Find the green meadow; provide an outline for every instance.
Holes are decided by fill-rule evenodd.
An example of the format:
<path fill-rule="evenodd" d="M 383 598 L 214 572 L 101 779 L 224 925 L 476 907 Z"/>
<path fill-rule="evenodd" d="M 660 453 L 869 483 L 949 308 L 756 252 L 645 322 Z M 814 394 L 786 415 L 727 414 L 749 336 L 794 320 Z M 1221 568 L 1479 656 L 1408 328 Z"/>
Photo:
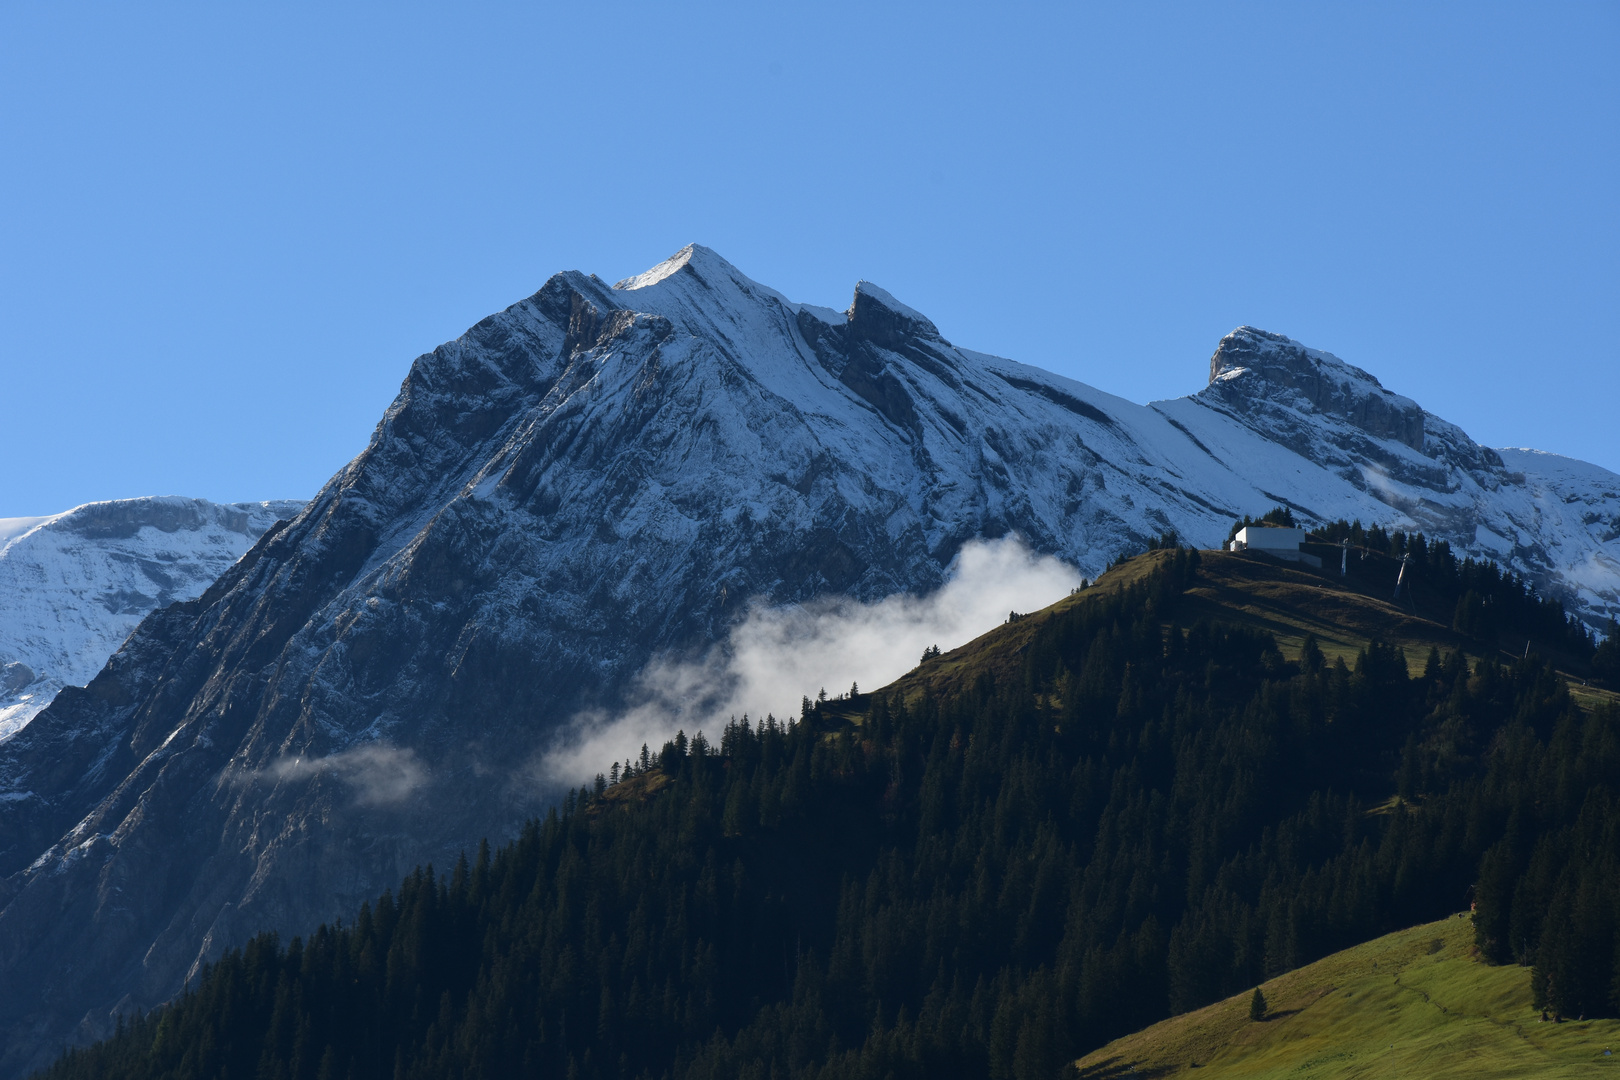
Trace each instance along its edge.
<path fill-rule="evenodd" d="M 1250 991 L 1161 1023 L 1107 1045 L 1075 1063 L 1082 1080 L 1184 1076 L 1202 1078 L 1242 1077 L 1257 1080 L 1335 1080 L 1355 1078 L 1582 1078 L 1620 1074 L 1620 1019 L 1543 1023 L 1531 1004 L 1530 969 L 1517 966 L 1491 966 L 1476 957 L 1471 920 L 1464 915 L 1410 928 L 1349 949 L 1261 984 L 1269 1010 L 1263 1021 L 1249 1019 Z"/>

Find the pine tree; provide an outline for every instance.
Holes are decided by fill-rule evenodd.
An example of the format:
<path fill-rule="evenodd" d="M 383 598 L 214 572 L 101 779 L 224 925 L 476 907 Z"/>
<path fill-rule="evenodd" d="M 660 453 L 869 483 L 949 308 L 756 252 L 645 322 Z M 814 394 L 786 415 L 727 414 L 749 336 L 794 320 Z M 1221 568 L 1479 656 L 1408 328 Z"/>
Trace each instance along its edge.
<path fill-rule="evenodd" d="M 1249 1009 L 1249 1017 L 1251 1021 L 1263 1021 L 1266 1016 L 1268 1006 L 1261 989 L 1256 987 L 1251 998 Z"/>

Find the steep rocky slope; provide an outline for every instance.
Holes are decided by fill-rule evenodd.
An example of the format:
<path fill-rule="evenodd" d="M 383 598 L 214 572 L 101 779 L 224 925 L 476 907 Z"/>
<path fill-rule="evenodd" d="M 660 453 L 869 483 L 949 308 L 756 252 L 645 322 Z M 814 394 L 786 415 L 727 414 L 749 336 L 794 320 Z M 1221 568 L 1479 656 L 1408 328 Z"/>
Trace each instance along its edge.
<path fill-rule="evenodd" d="M 62 686 L 86 684 L 149 612 L 178 601 L 195 599 L 277 519 L 292 517 L 304 504 L 290 501 L 226 504 L 176 497 L 149 497 L 88 504 L 49 517 L 0 519 L 0 740 L 7 738 L 48 705 Z"/>
<path fill-rule="evenodd" d="M 1190 398 L 1144 407 L 1015 362 L 954 348 L 924 316 L 864 282 L 846 313 L 790 302 L 698 246 L 617 287 L 578 273 L 557 274 L 537 293 L 417 360 L 367 448 L 282 529 L 269 532 L 201 597 L 154 612 L 85 690 L 68 689 L 0 752 L 0 1063 L 12 1073 L 61 1041 L 105 1030 L 112 1010 L 159 1002 L 226 944 L 266 926 L 292 933 L 356 905 L 423 859 L 444 860 L 481 834 L 502 835 L 549 796 L 534 766 L 549 734 L 585 704 L 608 702 L 655 653 L 714 642 L 755 596 L 786 604 L 833 592 L 867 599 L 939 586 L 964 541 L 1012 532 L 1090 573 L 1168 527 L 1206 546 L 1220 540 L 1233 517 L 1283 501 L 1312 516 L 1415 523 L 1472 551 L 1500 551 L 1594 615 L 1616 599 L 1620 478 L 1585 465 L 1538 469 L 1532 456 L 1507 463 L 1353 367 L 1248 327 L 1221 341 L 1210 387 Z"/>

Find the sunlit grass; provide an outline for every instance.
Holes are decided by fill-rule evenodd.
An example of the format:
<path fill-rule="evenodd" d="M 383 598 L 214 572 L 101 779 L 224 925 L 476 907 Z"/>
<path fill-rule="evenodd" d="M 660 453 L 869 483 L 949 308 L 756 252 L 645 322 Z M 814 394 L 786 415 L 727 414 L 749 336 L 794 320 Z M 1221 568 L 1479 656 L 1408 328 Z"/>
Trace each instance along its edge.
<path fill-rule="evenodd" d="M 1250 990 L 1112 1043 L 1076 1063 L 1082 1078 L 1181 1076 L 1306 1080 L 1389 1077 L 1456 1078 L 1589 1077 L 1620 1069 L 1620 1022 L 1612 1019 L 1543 1024 L 1531 1004 L 1529 969 L 1516 966 L 1493 967 L 1473 957 L 1473 924 L 1465 917 L 1447 919 L 1388 935 L 1261 984 L 1270 1010 L 1265 1021 L 1249 1020 Z"/>

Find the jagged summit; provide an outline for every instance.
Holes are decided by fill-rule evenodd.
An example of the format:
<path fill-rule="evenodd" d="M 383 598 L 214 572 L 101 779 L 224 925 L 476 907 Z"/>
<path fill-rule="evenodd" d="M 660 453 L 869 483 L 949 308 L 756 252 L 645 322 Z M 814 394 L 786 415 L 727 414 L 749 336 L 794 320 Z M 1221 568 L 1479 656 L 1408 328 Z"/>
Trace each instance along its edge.
<path fill-rule="evenodd" d="M 829 324 L 899 320 L 918 333 L 937 338 L 939 332 L 931 320 L 874 283 L 864 280 L 857 282 L 850 305 L 842 311 L 819 305 L 792 301 L 776 291 L 753 280 L 712 249 L 692 243 L 649 270 L 615 283 L 614 292 L 645 294 L 618 298 L 618 302 L 636 310 L 660 313 L 674 307 L 670 314 L 679 317 L 682 306 L 725 307 L 737 303 L 777 306 L 796 317 L 805 313 Z M 659 285 L 665 288 L 648 293 Z"/>
<path fill-rule="evenodd" d="M 711 248 L 695 243 L 684 247 L 673 255 L 646 271 L 615 283 L 612 288 L 619 291 L 635 291 L 655 285 L 684 270 L 699 278 L 726 277 L 746 281 L 752 285 L 757 285 Z"/>
<path fill-rule="evenodd" d="M 1424 411 L 1411 399 L 1386 390 L 1373 375 L 1326 352 L 1307 347 L 1287 337 L 1244 325 L 1222 339 L 1210 362 L 1210 389 L 1232 404 L 1263 399 L 1278 405 L 1309 410 L 1341 418 L 1379 439 L 1393 439 L 1420 453 L 1425 451 Z"/>
<path fill-rule="evenodd" d="M 861 327 L 859 332 L 866 338 L 885 344 L 899 341 L 908 334 L 938 339 L 944 344 L 934 323 L 920 312 L 899 301 L 887 291 L 871 282 L 863 280 L 856 284 L 854 297 L 847 314 L 851 327 Z"/>
<path fill-rule="evenodd" d="M 1408 401 L 1386 389 L 1374 375 L 1343 360 L 1331 353 L 1309 347 L 1286 336 L 1244 324 L 1224 337 L 1211 357 L 1209 382 L 1232 378 L 1243 372 L 1256 372 L 1260 377 L 1285 385 L 1299 385 L 1313 382 L 1331 382 L 1350 383 L 1376 390 L 1392 398 Z"/>
<path fill-rule="evenodd" d="M 760 305 L 784 307 L 795 314 L 799 307 L 778 292 L 752 279 L 712 249 L 698 244 L 690 244 L 644 273 L 620 281 L 613 286 L 612 303 L 638 312 L 660 314 L 677 319 L 697 309 L 705 309 L 711 318 L 727 309 L 744 308 Z"/>

